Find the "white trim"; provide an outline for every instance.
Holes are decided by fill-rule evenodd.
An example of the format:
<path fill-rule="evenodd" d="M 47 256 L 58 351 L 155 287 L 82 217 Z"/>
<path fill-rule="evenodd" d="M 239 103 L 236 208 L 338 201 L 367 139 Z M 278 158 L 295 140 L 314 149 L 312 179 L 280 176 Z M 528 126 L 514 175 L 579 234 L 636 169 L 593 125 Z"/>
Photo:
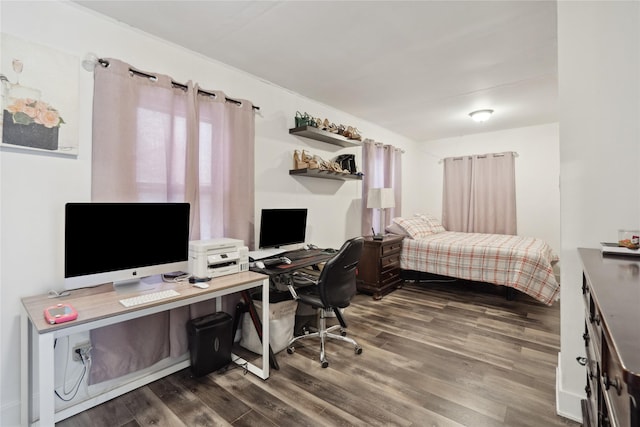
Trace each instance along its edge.
<path fill-rule="evenodd" d="M 577 422 L 582 423 L 582 416 L 581 401 L 585 397 L 582 395 L 578 395 L 572 392 L 569 392 L 562 389 L 562 382 L 561 380 L 562 376 L 560 351 L 558 354 L 558 365 L 556 369 L 556 414 L 563 417 Z"/>

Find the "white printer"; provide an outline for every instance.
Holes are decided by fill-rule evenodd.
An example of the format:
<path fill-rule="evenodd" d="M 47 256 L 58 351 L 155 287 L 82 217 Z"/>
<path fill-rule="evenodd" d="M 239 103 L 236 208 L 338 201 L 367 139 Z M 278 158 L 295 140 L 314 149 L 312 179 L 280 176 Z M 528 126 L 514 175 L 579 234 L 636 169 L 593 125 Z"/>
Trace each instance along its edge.
<path fill-rule="evenodd" d="M 197 279 L 210 278 L 218 277 L 223 275 L 232 274 L 249 270 L 248 249 L 242 240 L 227 238 L 219 238 L 217 239 L 193 241 L 189 242 L 189 273 Z"/>

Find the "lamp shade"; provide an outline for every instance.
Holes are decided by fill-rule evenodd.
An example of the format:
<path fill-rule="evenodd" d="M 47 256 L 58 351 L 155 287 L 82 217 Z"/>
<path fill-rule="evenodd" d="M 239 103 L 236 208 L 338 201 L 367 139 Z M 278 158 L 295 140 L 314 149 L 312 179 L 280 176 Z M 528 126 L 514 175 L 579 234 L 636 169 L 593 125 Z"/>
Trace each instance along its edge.
<path fill-rule="evenodd" d="M 395 207 L 395 203 L 394 192 L 392 188 L 371 188 L 368 192 L 367 208 L 376 208 L 383 209 L 388 208 Z"/>

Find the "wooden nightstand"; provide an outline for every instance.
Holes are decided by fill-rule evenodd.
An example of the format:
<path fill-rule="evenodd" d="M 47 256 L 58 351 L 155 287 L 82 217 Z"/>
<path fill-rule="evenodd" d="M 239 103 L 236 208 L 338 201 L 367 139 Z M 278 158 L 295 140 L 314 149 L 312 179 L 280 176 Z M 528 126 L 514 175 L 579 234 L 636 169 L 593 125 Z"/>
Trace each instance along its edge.
<path fill-rule="evenodd" d="M 392 235 L 387 235 L 381 240 L 375 240 L 370 236 L 365 236 L 363 251 L 358 265 L 357 282 L 357 289 L 362 292 L 372 294 L 374 299 L 380 299 L 386 294 L 392 291 L 401 285 L 402 281 L 400 274 L 400 261 L 401 243 L 404 236 Z"/>

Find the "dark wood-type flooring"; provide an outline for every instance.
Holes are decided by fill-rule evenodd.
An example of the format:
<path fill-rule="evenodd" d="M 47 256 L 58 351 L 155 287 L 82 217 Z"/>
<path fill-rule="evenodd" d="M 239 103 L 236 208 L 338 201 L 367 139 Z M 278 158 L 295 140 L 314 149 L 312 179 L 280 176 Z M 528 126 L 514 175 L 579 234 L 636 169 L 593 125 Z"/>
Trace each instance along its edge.
<path fill-rule="evenodd" d="M 92 426 L 283 426 L 575 426 L 579 424 L 555 415 L 555 372 L 559 347 L 560 313 L 559 304 L 547 307 L 519 292 L 515 301 L 506 300 L 502 289 L 485 284 L 450 283 L 409 283 L 378 301 L 359 293 L 345 312 L 350 335 L 363 347 L 362 355 L 356 355 L 348 343 L 332 342 L 326 347 L 330 366 L 323 370 L 318 362 L 317 341 L 306 341 L 292 356 L 283 351 L 278 354 L 279 370 L 271 370 L 271 377 L 265 382 L 237 367 L 196 379 L 190 377 L 188 368 L 58 423 L 59 427 Z"/>

